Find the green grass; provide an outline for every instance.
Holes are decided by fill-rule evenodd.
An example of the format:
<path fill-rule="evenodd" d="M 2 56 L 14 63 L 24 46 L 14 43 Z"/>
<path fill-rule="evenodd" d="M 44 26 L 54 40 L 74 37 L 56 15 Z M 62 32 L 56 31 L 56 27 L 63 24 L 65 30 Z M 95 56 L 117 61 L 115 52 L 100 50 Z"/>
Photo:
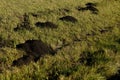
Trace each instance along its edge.
<path fill-rule="evenodd" d="M 116 73 L 120 66 L 120 5 L 120 1 L 118 0 L 91 0 L 90 2 L 97 3 L 97 8 L 99 11 L 98 15 L 93 14 L 92 15 L 90 11 L 81 12 L 76 10 L 76 7 L 81 6 L 85 7 L 85 4 L 90 1 L 88 0 L 25 0 L 0 0 L 0 40 L 4 45 L 8 45 L 7 46 L 0 48 L 0 80 L 56 80 L 105 80 L 110 76 Z M 67 43 L 71 43 L 77 38 L 81 40 L 81 41 L 75 43 L 63 48 L 62 50 L 58 51 L 58 53 L 54 56 L 47 55 L 41 58 L 40 59 L 37 63 L 32 62 L 28 65 L 25 65 L 21 67 L 11 67 L 12 61 L 20 57 L 24 54 L 24 52 L 16 49 L 15 47 L 17 44 L 25 42 L 26 40 L 33 39 L 40 39 L 44 42 L 51 45 L 54 48 L 58 47 L 57 46 L 62 44 L 62 40 L 64 39 Z M 15 32 L 14 29 L 17 25 L 19 22 L 20 24 L 23 19 L 24 12 L 28 14 L 30 20 L 30 24 L 33 29 L 31 30 L 26 30 L 26 29 Z M 49 21 L 53 22 L 58 25 L 58 29 L 37 28 L 34 24 L 38 21 Z M 77 23 L 65 22 L 59 20 L 60 16 L 61 17 L 66 15 L 70 15 L 75 17 L 78 21 Z M 61 10 L 62 11 L 58 10 L 63 8 L 68 9 L 71 11 L 67 13 Z M 110 30 L 102 34 L 100 32 L 101 29 L 108 29 Z M 37 19 L 31 15 L 31 13 L 38 15 Z M 86 36 L 86 34 L 93 34 L 91 33 L 95 33 L 95 35 Z M 83 62 L 80 62 L 81 56 L 83 60 Z M 99 52 L 99 50 L 103 50 L 103 52 Z M 87 63 L 89 63 L 92 65 L 87 65 Z M 5 40 L 5 42 L 3 41 L 2 40 Z M 11 42 L 8 41 L 10 40 Z"/>

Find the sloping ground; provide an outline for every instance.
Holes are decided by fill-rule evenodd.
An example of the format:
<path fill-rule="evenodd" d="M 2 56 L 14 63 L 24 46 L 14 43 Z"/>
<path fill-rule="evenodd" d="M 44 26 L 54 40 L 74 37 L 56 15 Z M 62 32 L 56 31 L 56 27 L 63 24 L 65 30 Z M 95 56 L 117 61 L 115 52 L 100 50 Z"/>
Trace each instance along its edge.
<path fill-rule="evenodd" d="M 0 0 L 0 58 L 0 80 L 58 80 L 119 80 L 120 56 L 120 0 L 90 0 L 92 1 L 86 0 L 25 0 Z"/>

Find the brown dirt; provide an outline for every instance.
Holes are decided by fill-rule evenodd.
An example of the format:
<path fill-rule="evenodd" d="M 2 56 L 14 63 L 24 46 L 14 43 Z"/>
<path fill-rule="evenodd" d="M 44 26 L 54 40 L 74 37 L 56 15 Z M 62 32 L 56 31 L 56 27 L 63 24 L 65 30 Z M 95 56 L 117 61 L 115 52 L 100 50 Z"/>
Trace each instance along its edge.
<path fill-rule="evenodd" d="M 60 19 L 60 20 L 69 22 L 73 22 L 74 23 L 78 21 L 77 19 L 71 16 L 64 16 L 58 19 Z"/>
<path fill-rule="evenodd" d="M 39 22 L 35 23 L 36 26 L 42 28 L 55 28 L 59 27 L 55 24 L 51 22 Z"/>
<path fill-rule="evenodd" d="M 26 52 L 26 55 L 16 60 L 14 60 L 12 65 L 16 66 L 25 65 L 23 64 L 28 64 L 32 61 L 33 61 L 37 62 L 35 61 L 39 60 L 40 57 L 42 57 L 47 54 L 54 55 L 55 55 L 56 52 L 48 45 L 44 43 L 40 40 L 28 40 L 24 43 L 16 45 L 16 48 L 22 50 Z"/>

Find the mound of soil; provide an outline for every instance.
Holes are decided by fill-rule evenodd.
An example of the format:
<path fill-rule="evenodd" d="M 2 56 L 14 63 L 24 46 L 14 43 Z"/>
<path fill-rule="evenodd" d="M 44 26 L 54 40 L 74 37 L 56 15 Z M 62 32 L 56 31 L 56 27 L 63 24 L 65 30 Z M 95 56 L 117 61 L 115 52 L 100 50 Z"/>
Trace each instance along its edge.
<path fill-rule="evenodd" d="M 36 26 L 42 28 L 55 28 L 59 27 L 55 24 L 51 22 L 39 22 L 35 23 Z"/>
<path fill-rule="evenodd" d="M 85 7 L 81 7 L 79 5 L 76 9 L 79 11 L 84 11 L 89 10 Z"/>
<path fill-rule="evenodd" d="M 114 75 L 109 77 L 107 80 L 120 80 L 120 70 L 118 70 L 118 73 Z"/>
<path fill-rule="evenodd" d="M 92 6 L 96 6 L 96 4 L 94 3 L 89 2 L 85 4 L 87 7 Z"/>
<path fill-rule="evenodd" d="M 94 14 L 98 14 L 99 10 L 96 8 L 96 4 L 94 3 L 86 3 L 86 5 L 85 3 L 86 7 L 78 7 L 77 10 L 80 11 L 84 11 L 89 10 Z"/>
<path fill-rule="evenodd" d="M 25 64 L 27 65 L 28 64 L 32 61 L 34 61 L 34 57 L 32 56 L 27 55 L 23 55 L 23 57 L 19 58 L 18 59 L 13 61 L 12 66 L 21 66 Z"/>
<path fill-rule="evenodd" d="M 61 19 L 59 20 L 66 21 L 73 22 L 74 23 L 78 21 L 77 19 L 71 16 L 65 16 L 58 19 Z"/>
<path fill-rule="evenodd" d="M 30 30 L 31 29 L 29 16 L 26 12 L 23 16 L 24 18 L 22 22 L 16 25 L 18 26 L 15 28 L 14 27 L 14 31 L 22 30 L 25 29 Z"/>
<path fill-rule="evenodd" d="M 26 55 L 18 59 L 13 61 L 13 64 L 14 66 L 26 64 L 32 62 L 30 61 L 35 61 L 35 62 L 41 57 L 47 54 L 55 55 L 56 52 L 48 45 L 44 43 L 40 40 L 28 40 L 24 43 L 16 45 L 16 48 L 22 50 L 24 50 L 26 53 Z"/>
<path fill-rule="evenodd" d="M 89 10 L 94 14 L 98 14 L 98 9 L 92 6 L 88 6 L 86 7 L 88 11 Z"/>

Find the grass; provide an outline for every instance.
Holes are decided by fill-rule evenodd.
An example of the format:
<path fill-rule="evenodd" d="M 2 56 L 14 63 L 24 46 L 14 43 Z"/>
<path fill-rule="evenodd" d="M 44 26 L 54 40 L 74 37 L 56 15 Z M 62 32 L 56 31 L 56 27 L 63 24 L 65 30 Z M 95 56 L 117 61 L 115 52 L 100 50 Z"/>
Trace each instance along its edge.
<path fill-rule="evenodd" d="M 120 64 L 120 26 L 120 5 L 120 1 L 118 0 L 92 0 L 89 2 L 95 3 L 97 4 L 97 8 L 99 11 L 98 15 L 93 14 L 89 11 L 83 11 L 85 12 L 77 11 L 76 7 L 81 6 L 85 7 L 85 4 L 90 1 L 88 0 L 71 0 L 67 1 L 63 0 L 21 0 L 0 0 L 1 1 L 0 6 L 0 45 L 4 46 L 0 48 L 0 80 L 105 80 L 109 77 L 117 73 L 117 70 L 119 70 Z M 63 43 L 62 42 L 64 39 L 66 43 L 70 43 L 70 45 L 58 51 L 56 55 L 54 56 L 47 55 L 43 57 L 37 62 L 36 63 L 32 62 L 28 65 L 26 65 L 19 67 L 12 67 L 11 65 L 13 60 L 14 60 L 20 57 L 24 54 L 24 52 L 16 49 L 15 47 L 16 45 L 24 42 L 30 39 L 40 39 L 44 42 L 51 45 L 54 49 L 55 48 Z M 14 31 L 14 28 L 23 21 L 23 16 L 26 12 L 27 13 L 29 17 L 30 26 L 34 29 L 30 30 L 25 29 L 17 31 Z M 50 21 L 58 25 L 58 28 L 56 29 L 39 28 L 35 26 L 35 23 L 39 21 Z M 77 23 L 76 23 L 61 21 L 58 19 L 66 15 L 70 15 L 75 17 L 78 21 Z M 62 9 L 69 9 L 70 11 L 71 12 L 66 12 Z M 73 41 L 78 39 L 81 41 L 77 41 L 73 43 Z M 104 30 L 108 30 L 109 31 L 101 32 Z M 38 15 L 35 17 L 32 14 Z"/>

